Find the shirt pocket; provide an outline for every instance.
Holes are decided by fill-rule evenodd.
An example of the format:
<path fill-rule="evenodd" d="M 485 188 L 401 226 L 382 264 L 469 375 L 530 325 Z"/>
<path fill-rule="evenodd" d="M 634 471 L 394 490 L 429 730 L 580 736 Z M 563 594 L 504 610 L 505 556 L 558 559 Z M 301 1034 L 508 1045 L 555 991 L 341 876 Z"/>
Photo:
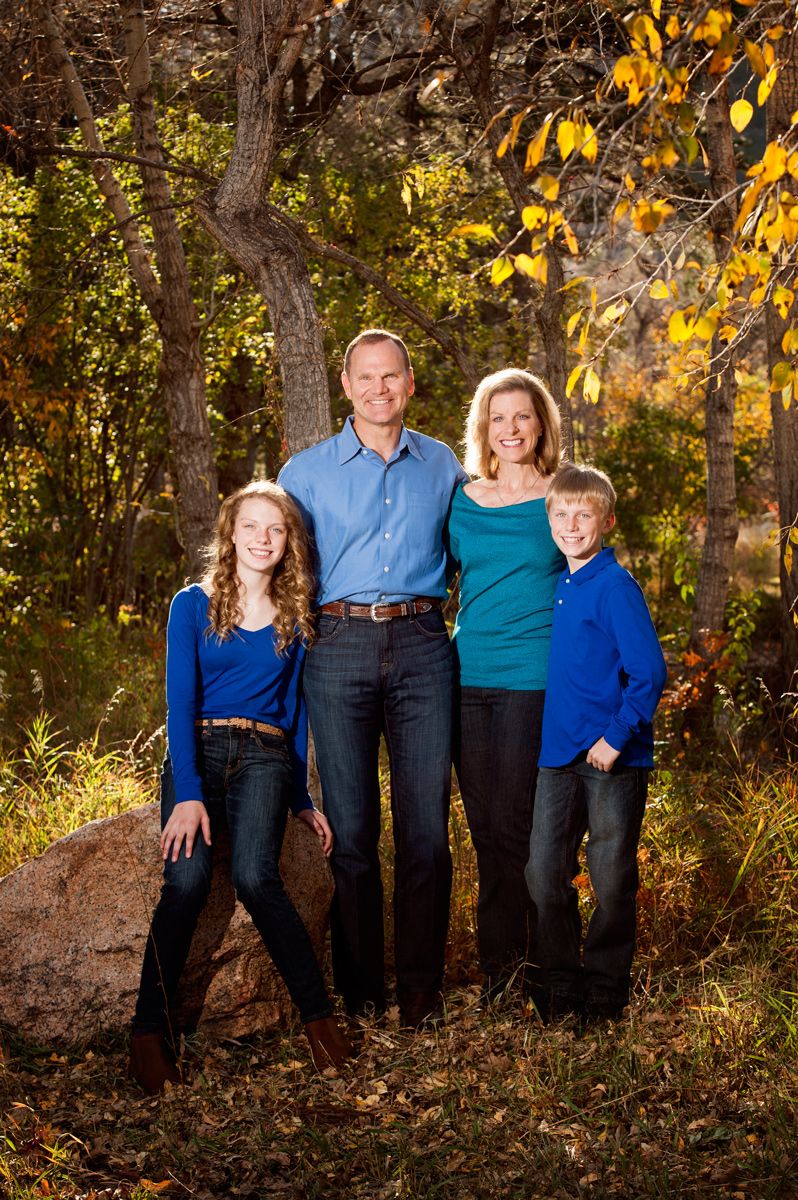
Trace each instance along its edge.
<path fill-rule="evenodd" d="M 442 493 L 434 491 L 411 491 L 407 492 L 408 507 L 413 508 L 425 508 L 431 512 L 442 515 L 445 510 L 446 506 L 444 502 L 445 498 Z"/>

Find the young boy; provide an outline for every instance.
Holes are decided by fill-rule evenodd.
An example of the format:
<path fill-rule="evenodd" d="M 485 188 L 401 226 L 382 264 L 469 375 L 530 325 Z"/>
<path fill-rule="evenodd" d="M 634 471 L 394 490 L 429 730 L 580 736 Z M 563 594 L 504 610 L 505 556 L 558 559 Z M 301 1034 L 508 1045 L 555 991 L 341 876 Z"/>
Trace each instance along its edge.
<path fill-rule="evenodd" d="M 614 549 L 602 547 L 602 538 L 614 525 L 615 490 L 603 471 L 567 463 L 556 475 L 545 498 L 552 536 L 569 564 L 557 583 L 537 787 L 526 881 L 537 912 L 536 971 L 530 980 L 533 998 L 545 1019 L 573 1012 L 595 1017 L 617 1018 L 628 1003 L 636 924 L 637 850 L 653 756 L 652 719 L 667 676 L 664 659 L 641 589 L 631 575 L 616 562 Z M 578 872 L 578 850 L 587 830 L 587 864 L 596 901 L 580 958 L 581 927 L 577 891 L 572 882 Z"/>

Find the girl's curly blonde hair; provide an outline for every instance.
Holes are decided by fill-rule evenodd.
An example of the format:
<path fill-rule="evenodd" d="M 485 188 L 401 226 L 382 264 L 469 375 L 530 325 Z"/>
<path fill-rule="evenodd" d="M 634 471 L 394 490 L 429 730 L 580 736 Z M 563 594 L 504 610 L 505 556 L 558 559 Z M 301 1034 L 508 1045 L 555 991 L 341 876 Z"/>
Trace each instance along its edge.
<path fill-rule="evenodd" d="M 287 538 L 285 552 L 273 575 L 270 596 L 277 610 L 273 623 L 276 635 L 276 650 L 282 654 L 298 635 L 307 646 L 313 641 L 314 631 L 311 608 L 315 593 L 315 580 L 312 572 L 308 536 L 298 508 L 292 498 L 277 483 L 255 479 L 226 498 L 221 505 L 214 537 L 203 550 L 208 565 L 199 583 L 209 595 L 209 621 L 208 636 L 214 635 L 220 640 L 228 639 L 241 618 L 239 580 L 237 574 L 237 557 L 233 539 L 235 524 L 241 504 L 249 498 L 263 499 L 275 505 L 280 511 L 287 527 Z"/>

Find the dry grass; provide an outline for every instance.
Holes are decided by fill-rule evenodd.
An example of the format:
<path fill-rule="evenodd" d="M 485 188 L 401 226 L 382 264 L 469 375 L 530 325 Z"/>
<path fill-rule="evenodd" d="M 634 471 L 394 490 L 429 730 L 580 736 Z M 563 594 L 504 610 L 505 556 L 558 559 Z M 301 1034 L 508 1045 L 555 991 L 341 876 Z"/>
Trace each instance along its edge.
<path fill-rule="evenodd" d="M 798 969 L 795 930 L 798 905 L 798 794 L 794 774 L 786 765 L 764 772 L 682 771 L 655 777 L 642 850 L 640 946 L 634 1004 L 624 1021 L 579 1030 L 566 1022 L 544 1029 L 513 994 L 492 1010 L 481 1008 L 474 973 L 473 921 L 475 876 L 471 848 L 459 805 L 455 802 L 453 836 L 456 869 L 446 1021 L 433 1031 L 412 1035 L 400 1031 L 394 1009 L 382 1023 L 358 1024 L 359 1058 L 340 1076 L 315 1074 L 297 1029 L 242 1043 L 192 1044 L 192 1082 L 158 1099 L 145 1099 L 125 1077 L 125 1048 L 122 1039 L 73 1051 L 25 1046 L 8 1039 L 0 1071 L 0 1107 L 4 1114 L 5 1148 L 0 1163 L 0 1190 L 13 1200 L 116 1197 L 137 1200 L 162 1192 L 193 1197 L 392 1198 L 464 1200 L 468 1198 L 684 1197 L 762 1200 L 798 1196 L 798 1128 L 795 1065 L 798 1049 Z M 48 813 L 71 794 L 105 796 L 99 806 L 117 807 L 135 782 L 124 759 L 115 765 L 83 745 L 83 767 L 75 774 L 76 757 L 60 759 L 38 793 L 23 758 L 1 778 L 27 780 L 26 804 L 5 815 L 5 862 L 26 854 L 39 805 Z"/>

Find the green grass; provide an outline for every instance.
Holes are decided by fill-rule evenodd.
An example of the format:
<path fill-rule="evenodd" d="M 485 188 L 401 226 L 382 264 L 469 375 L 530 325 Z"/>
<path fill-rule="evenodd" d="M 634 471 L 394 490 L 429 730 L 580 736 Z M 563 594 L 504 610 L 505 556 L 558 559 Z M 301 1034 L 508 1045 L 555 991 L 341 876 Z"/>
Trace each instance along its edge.
<path fill-rule="evenodd" d="M 0 757 L 0 877 L 27 860 L 43 852 L 52 841 L 97 818 L 111 816 L 151 800 L 153 795 L 152 751 L 161 739 L 157 734 L 147 742 L 139 739 L 124 748 L 103 749 L 98 733 L 90 740 L 70 746 L 49 716 L 40 713 L 23 729 L 19 747 Z"/>
<path fill-rule="evenodd" d="M 464 1200 L 468 1198 L 684 1197 L 765 1200 L 798 1196 L 798 1100 L 795 1066 L 798 1055 L 798 785 L 789 764 L 770 764 L 766 772 L 734 765 L 660 772 L 653 779 L 641 853 L 640 929 L 634 1001 L 627 1019 L 581 1031 L 565 1022 L 544 1029 L 513 995 L 492 1010 L 480 1007 L 473 938 L 475 867 L 459 798 L 454 798 L 452 833 L 455 873 L 446 1021 L 436 1031 L 410 1035 L 399 1030 L 395 1009 L 382 1024 L 356 1025 L 360 1056 L 340 1077 L 315 1075 L 297 1028 L 238 1043 L 194 1043 L 192 1081 L 160 1099 L 145 1099 L 126 1078 L 123 1038 L 65 1051 L 7 1040 L 0 1075 L 4 1146 L 0 1161 L 0 1192 L 14 1199 L 107 1197 L 138 1200 L 160 1193 L 199 1197 L 389 1198 Z M 134 748 L 104 748 L 101 735 L 70 745 L 43 716 L 1 761 L 3 871 L 84 820 L 142 802 L 151 793 L 153 773 Z M 589 905 L 588 881 L 580 881 L 583 902 Z"/>

